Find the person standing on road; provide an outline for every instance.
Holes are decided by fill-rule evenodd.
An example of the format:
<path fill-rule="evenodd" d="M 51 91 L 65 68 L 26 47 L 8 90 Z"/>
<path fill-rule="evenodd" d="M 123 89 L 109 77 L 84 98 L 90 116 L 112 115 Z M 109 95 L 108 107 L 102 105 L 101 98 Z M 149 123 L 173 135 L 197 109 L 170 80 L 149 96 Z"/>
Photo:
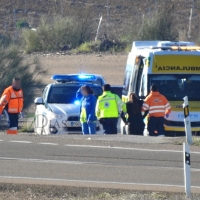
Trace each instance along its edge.
<path fill-rule="evenodd" d="M 18 133 L 17 128 L 18 130 L 18 120 L 19 114 L 20 112 L 22 116 L 23 114 L 22 115 L 23 105 L 23 92 L 21 88 L 21 82 L 19 78 L 14 78 L 12 84 L 12 85 L 5 89 L 1 97 L 0 102 L 0 115 L 2 114 L 3 110 L 4 110 L 9 120 L 9 129 L 7 130 L 7 134 L 16 134 Z"/>
<path fill-rule="evenodd" d="M 143 107 L 143 111 L 149 111 L 148 123 L 148 127 L 149 135 L 152 136 L 163 136 L 165 135 L 164 126 L 164 118 L 165 116 L 168 117 L 171 111 L 171 107 L 168 101 L 165 96 L 161 95 L 158 91 L 158 89 L 157 85 L 152 85 L 151 88 L 151 93 L 148 95 L 144 101 Z"/>
<path fill-rule="evenodd" d="M 126 106 L 122 101 L 118 95 L 111 93 L 111 87 L 109 84 L 105 84 L 103 87 L 103 95 L 100 96 L 97 101 L 96 110 L 96 115 L 102 125 L 105 132 L 105 134 L 117 134 L 117 126 L 119 115 L 122 111 L 125 113 L 126 113 Z"/>
<path fill-rule="evenodd" d="M 147 110 L 143 116 L 142 113 L 143 100 L 139 100 L 136 94 L 135 93 L 131 93 L 129 96 L 129 100 L 126 104 L 127 112 L 127 119 L 124 113 L 122 113 L 121 117 L 125 124 L 128 125 L 128 134 L 131 135 L 143 135 L 144 130 L 145 126 L 144 119 L 147 115 L 148 111 Z"/>
<path fill-rule="evenodd" d="M 97 117 L 95 116 L 96 98 L 94 95 L 94 93 L 90 87 L 86 85 L 82 87 L 81 88 L 77 93 L 78 95 L 79 91 L 80 91 L 82 95 L 81 106 L 81 110 L 80 119 L 82 126 L 82 131 L 83 135 L 88 134 L 96 134 L 96 127 Z"/>

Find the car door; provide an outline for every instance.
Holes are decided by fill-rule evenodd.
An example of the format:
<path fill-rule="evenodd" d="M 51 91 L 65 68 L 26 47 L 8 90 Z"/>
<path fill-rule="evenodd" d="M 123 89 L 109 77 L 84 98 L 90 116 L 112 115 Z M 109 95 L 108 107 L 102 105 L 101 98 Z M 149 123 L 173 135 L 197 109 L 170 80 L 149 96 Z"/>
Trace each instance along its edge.
<path fill-rule="evenodd" d="M 42 94 L 43 102 L 43 104 L 40 104 L 36 106 L 36 111 L 35 115 L 36 113 L 35 127 L 35 131 L 40 134 L 42 134 L 43 129 L 46 124 L 47 124 L 47 119 L 48 121 L 47 116 L 47 101 L 49 88 L 48 86 L 43 90 Z"/>

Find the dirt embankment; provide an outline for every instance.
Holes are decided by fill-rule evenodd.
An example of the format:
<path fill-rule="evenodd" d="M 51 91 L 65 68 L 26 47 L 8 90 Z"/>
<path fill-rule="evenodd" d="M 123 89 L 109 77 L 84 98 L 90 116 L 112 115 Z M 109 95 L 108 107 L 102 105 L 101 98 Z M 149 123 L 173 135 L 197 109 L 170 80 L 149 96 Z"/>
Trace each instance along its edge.
<path fill-rule="evenodd" d="M 123 83 L 124 76 L 127 58 L 127 54 L 118 54 L 114 55 L 110 54 L 80 54 L 76 55 L 47 55 L 43 56 L 43 55 L 38 56 L 39 59 L 43 67 L 48 71 L 46 76 L 44 77 L 39 77 L 42 78 L 44 84 L 47 84 L 52 82 L 52 80 L 50 79 L 53 74 L 60 74 L 81 73 L 79 72 L 86 73 L 91 73 L 98 74 L 102 75 L 109 84 L 116 85 L 122 85 Z"/>

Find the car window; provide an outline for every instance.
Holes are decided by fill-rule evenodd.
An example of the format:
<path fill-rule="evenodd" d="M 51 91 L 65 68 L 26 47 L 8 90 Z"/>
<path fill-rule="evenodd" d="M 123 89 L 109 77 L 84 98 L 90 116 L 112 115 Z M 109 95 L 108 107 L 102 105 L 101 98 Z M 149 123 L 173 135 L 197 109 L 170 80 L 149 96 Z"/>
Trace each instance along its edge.
<path fill-rule="evenodd" d="M 48 87 L 46 87 L 43 91 L 42 96 L 43 100 L 46 100 L 47 93 Z"/>
<path fill-rule="evenodd" d="M 94 81 L 94 83 L 102 86 L 103 84 L 103 83 L 101 79 L 96 79 L 98 80 Z"/>
<path fill-rule="evenodd" d="M 80 86 L 59 86 L 61 87 L 55 86 L 57 87 L 52 87 L 50 91 L 48 99 L 48 103 L 54 103 L 69 104 L 74 103 L 76 100 L 76 92 L 78 91 L 79 87 Z M 102 88 L 100 87 L 91 87 L 94 92 L 96 97 L 100 96 L 102 93 Z"/>

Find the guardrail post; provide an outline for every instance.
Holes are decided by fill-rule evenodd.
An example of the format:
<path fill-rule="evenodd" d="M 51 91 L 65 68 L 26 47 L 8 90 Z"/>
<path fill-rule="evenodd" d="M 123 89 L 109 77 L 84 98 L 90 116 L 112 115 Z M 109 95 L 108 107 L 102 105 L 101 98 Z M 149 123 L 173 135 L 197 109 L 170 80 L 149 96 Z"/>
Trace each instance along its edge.
<path fill-rule="evenodd" d="M 194 144 L 193 143 L 192 138 L 191 125 L 190 118 L 189 109 L 188 96 L 184 97 L 184 102 L 183 106 L 184 112 L 184 119 L 185 127 L 186 139 L 186 143 L 183 143 L 183 151 L 184 169 L 184 175 L 185 189 L 186 195 L 189 199 L 190 198 L 191 192 L 191 174 L 190 163 L 191 165 L 190 158 L 190 145 Z"/>

